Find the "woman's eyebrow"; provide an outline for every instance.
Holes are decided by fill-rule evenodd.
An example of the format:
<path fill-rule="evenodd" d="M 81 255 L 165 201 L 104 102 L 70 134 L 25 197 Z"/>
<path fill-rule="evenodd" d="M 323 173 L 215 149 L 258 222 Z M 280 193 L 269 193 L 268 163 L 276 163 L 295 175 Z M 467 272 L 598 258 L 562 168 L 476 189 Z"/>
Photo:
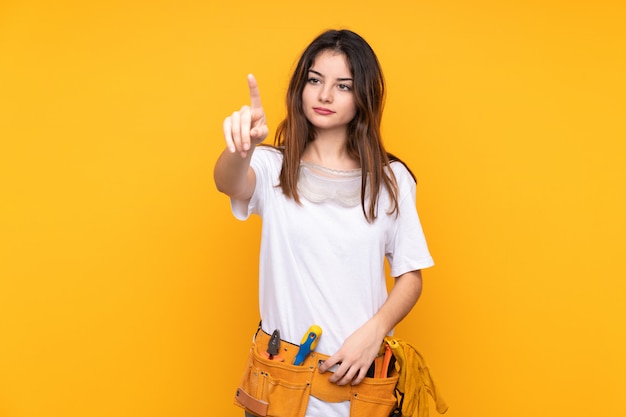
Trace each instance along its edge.
<path fill-rule="evenodd" d="M 321 77 L 323 77 L 325 76 L 321 73 L 315 70 L 311 69 L 309 69 L 309 72 L 311 72 Z M 337 78 L 337 81 L 353 81 L 353 79 L 349 77 L 347 78 Z"/>

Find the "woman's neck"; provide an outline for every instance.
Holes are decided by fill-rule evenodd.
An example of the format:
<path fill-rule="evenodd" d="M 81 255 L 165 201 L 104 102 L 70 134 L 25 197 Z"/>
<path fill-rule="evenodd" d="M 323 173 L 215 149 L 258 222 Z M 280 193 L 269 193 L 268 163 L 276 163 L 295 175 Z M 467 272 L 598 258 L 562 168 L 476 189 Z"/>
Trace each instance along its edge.
<path fill-rule="evenodd" d="M 314 140 L 308 143 L 306 148 L 302 156 L 303 161 L 328 168 L 342 170 L 346 170 L 355 169 L 360 167 L 359 162 L 351 157 L 348 153 L 347 148 L 347 140 L 345 134 L 341 135 L 323 134 L 318 134 Z"/>

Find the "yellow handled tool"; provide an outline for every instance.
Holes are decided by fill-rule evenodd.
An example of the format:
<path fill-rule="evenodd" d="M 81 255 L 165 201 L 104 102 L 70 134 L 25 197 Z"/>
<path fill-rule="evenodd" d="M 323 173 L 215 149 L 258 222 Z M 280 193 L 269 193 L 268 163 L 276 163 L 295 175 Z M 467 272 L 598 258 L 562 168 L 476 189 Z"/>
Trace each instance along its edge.
<path fill-rule="evenodd" d="M 294 365 L 302 365 L 305 359 L 315 348 L 317 344 L 319 337 L 321 336 L 322 330 L 318 325 L 312 325 L 305 334 L 302 339 L 299 350 L 294 360 Z"/>

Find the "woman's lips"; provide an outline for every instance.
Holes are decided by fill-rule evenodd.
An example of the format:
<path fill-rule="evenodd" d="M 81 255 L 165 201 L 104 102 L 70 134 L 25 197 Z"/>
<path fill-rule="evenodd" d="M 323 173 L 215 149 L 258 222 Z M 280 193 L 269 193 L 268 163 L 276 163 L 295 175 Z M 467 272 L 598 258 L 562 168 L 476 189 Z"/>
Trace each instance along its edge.
<path fill-rule="evenodd" d="M 334 113 L 335 112 L 331 110 L 326 108 L 316 107 L 312 109 L 318 114 L 325 115 L 329 115 Z"/>

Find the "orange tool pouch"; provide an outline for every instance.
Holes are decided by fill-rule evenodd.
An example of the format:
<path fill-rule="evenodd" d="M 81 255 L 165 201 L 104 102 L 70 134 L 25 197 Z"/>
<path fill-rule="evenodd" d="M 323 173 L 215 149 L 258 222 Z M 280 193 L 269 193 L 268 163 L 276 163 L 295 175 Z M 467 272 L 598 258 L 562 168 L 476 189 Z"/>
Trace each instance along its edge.
<path fill-rule="evenodd" d="M 328 381 L 333 372 L 320 373 L 317 368 L 319 360 L 326 360 L 329 356 L 314 352 L 310 353 L 299 367 L 292 364 L 300 346 L 281 341 L 279 355 L 285 361 L 270 360 L 264 354 L 271 336 L 259 329 L 252 345 L 241 383 L 236 393 L 235 404 L 258 416 L 265 417 L 304 417 L 309 399 L 311 395 L 323 401 L 330 402 L 350 401 L 350 417 L 388 417 L 396 404 L 395 389 L 399 374 L 393 368 L 391 377 L 379 378 L 366 378 L 357 386 L 347 385 L 340 386 Z M 383 360 L 382 356 L 376 359 L 379 368 Z"/>

